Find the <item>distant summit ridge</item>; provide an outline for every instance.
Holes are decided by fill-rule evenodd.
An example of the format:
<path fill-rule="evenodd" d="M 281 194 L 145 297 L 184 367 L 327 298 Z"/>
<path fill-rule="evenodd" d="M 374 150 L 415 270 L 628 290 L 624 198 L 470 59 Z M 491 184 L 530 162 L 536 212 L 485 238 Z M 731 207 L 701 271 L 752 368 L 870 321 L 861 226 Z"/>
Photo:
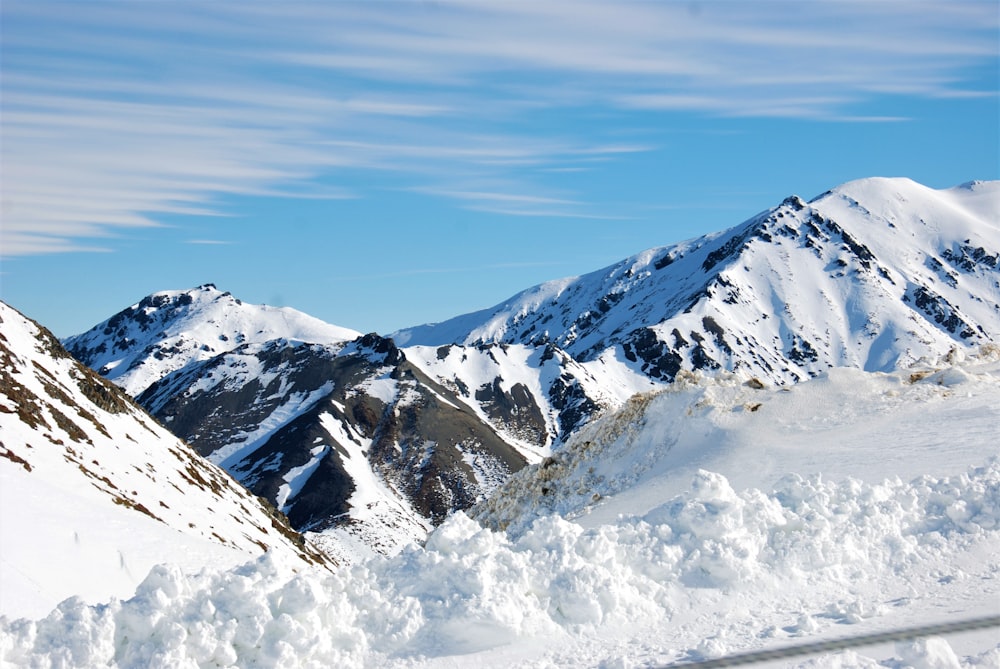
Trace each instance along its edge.
<path fill-rule="evenodd" d="M 795 196 L 729 230 L 666 247 L 651 249 L 588 275 L 545 283 L 525 291 L 495 307 L 440 323 L 401 330 L 392 335 L 401 346 L 424 345 L 552 342 L 580 362 L 617 360 L 654 379 L 671 381 L 680 369 L 741 369 L 776 383 L 793 382 L 838 365 L 881 371 L 926 355 L 940 355 L 953 346 L 994 342 L 1000 332 L 1000 309 L 997 297 L 1000 248 L 1000 182 L 972 182 L 946 190 L 933 190 L 906 179 L 871 178 L 847 183 L 807 202 Z"/>
<path fill-rule="evenodd" d="M 70 352 L 135 396 L 165 374 L 233 349 L 240 345 L 282 339 L 325 344 L 336 344 L 355 339 L 361 333 L 332 325 L 293 309 L 247 304 L 209 282 L 193 289 L 156 292 L 85 332 L 63 341 Z"/>

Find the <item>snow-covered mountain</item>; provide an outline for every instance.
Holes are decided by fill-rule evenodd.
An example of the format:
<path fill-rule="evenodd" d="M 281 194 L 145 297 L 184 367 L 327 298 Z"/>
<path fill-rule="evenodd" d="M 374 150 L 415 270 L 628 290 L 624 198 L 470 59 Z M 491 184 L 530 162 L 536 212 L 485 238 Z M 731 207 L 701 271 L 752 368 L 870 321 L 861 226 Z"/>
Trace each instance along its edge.
<path fill-rule="evenodd" d="M 152 383 L 168 374 L 247 344 L 263 343 L 277 339 L 335 345 L 358 338 L 358 332 L 329 324 L 293 309 L 247 304 L 228 293 L 220 291 L 211 283 L 192 290 L 159 292 L 145 298 L 84 333 L 64 339 L 63 344 L 72 354 L 135 397 Z"/>
<path fill-rule="evenodd" d="M 394 552 L 410 541 L 422 539 L 429 528 L 455 510 L 470 507 L 525 464 L 542 458 L 560 435 L 587 421 L 594 412 L 617 405 L 636 390 L 628 382 L 609 388 L 553 346 L 415 347 L 404 353 L 391 340 L 372 334 L 343 339 L 351 331 L 318 325 L 300 314 L 248 305 L 209 285 L 194 289 L 153 294 L 82 335 L 66 340 L 75 356 L 136 394 L 137 401 L 199 452 L 285 513 L 296 529 L 307 532 L 332 552 L 346 558 L 371 551 Z"/>
<path fill-rule="evenodd" d="M 247 344 L 197 365 L 172 373 L 149 387 L 138 399 L 166 425 L 189 441 L 204 456 L 228 470 L 248 488 L 270 500 L 302 531 L 330 534 L 378 551 L 395 551 L 408 541 L 421 539 L 433 522 L 440 522 L 451 510 L 468 507 L 526 463 L 525 458 L 445 388 L 425 376 L 387 339 L 369 334 L 345 345 L 333 346 L 276 340 L 262 344 Z"/>
<path fill-rule="evenodd" d="M 208 562 L 233 565 L 249 560 L 266 550 L 298 567 L 325 562 L 325 558 L 288 527 L 286 520 L 218 468 L 205 461 L 137 406 L 118 388 L 72 358 L 49 332 L 5 304 L 0 302 L 0 532 L 0 613 L 42 614 L 71 594 L 102 602 L 109 594 L 129 595 L 151 567 L 164 560 L 199 569 Z"/>
<path fill-rule="evenodd" d="M 641 253 L 595 273 L 536 286 L 492 309 L 398 332 L 388 338 L 327 326 L 296 312 L 249 305 L 211 286 L 154 294 L 66 344 L 79 359 L 134 393 L 140 403 L 201 453 L 286 513 L 297 529 L 330 534 L 384 552 L 393 552 L 454 511 L 481 501 L 510 474 L 542 459 L 601 413 L 619 408 L 634 394 L 659 390 L 687 371 L 733 372 L 741 379 L 782 386 L 841 366 L 878 372 L 1000 339 L 1000 182 L 979 182 L 937 191 L 905 179 L 869 179 L 846 184 L 807 203 L 794 196 L 731 230 Z"/>
<path fill-rule="evenodd" d="M 1000 338 L 1000 182 L 975 182 L 944 190 L 934 190 L 906 179 L 874 178 L 849 182 L 806 203 L 796 196 L 732 229 L 671 246 L 652 249 L 585 276 L 550 282 L 530 289 L 493 308 L 440 323 L 402 330 L 392 335 L 399 346 L 551 342 L 583 364 L 624 365 L 651 378 L 671 381 L 680 370 L 735 370 L 776 384 L 805 379 L 834 366 L 886 371 L 928 355 L 944 355 L 952 346 L 980 345 Z"/>
<path fill-rule="evenodd" d="M 334 547 L 355 543 L 351 568 L 297 569 L 271 554 L 234 570 L 218 564 L 193 577 L 171 566 L 155 567 L 131 599 L 95 606 L 71 599 L 42 620 L 0 620 L 0 661 L 17 666 L 163 666 L 608 667 L 655 666 L 1000 613 L 1000 468 L 995 431 L 1000 419 L 1000 241 L 1000 183 L 975 183 L 937 192 L 905 180 L 872 179 L 844 185 L 807 203 L 795 197 L 729 231 L 643 253 L 598 273 L 536 287 L 491 310 L 395 334 L 318 341 L 285 333 L 195 355 L 187 344 L 182 365 L 157 367 L 172 354 L 165 347 L 146 364 L 140 346 L 126 367 L 149 371 L 138 398 L 178 433 Z M 996 667 L 1000 661 L 995 629 L 855 649 L 791 662 L 798 667 Z M 78 353 L 96 360 L 113 348 L 113 333 L 142 331 L 140 309 L 98 332 Z M 401 545 L 431 529 L 423 545 Z M 268 329 L 247 321 L 247 332 Z"/>

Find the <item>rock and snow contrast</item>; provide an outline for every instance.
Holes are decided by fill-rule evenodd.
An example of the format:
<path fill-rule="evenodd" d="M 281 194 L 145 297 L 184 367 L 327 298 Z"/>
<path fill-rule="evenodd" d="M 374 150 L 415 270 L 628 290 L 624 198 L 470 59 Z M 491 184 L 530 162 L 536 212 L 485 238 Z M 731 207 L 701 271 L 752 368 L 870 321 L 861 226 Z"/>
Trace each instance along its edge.
<path fill-rule="evenodd" d="M 929 354 L 942 355 L 957 343 L 971 345 L 994 342 L 1000 332 L 1000 182 L 977 182 L 937 191 L 905 179 L 872 179 L 851 182 L 806 202 L 796 196 L 732 229 L 672 246 L 648 250 L 605 269 L 580 277 L 554 281 L 528 290 L 495 307 L 438 324 L 407 329 L 392 335 L 399 346 L 423 345 L 551 342 L 593 371 L 603 366 L 624 365 L 653 379 L 672 380 L 680 370 L 736 370 L 772 383 L 790 383 L 838 366 L 885 372 Z"/>
<path fill-rule="evenodd" d="M 996 341 L 1000 332 L 1000 182 L 977 182 L 937 191 L 904 179 L 867 179 L 846 184 L 807 202 L 796 196 L 728 231 L 647 251 L 597 272 L 534 287 L 489 310 L 380 337 L 326 325 L 292 310 L 248 305 L 212 286 L 153 294 L 65 344 L 77 358 L 122 386 L 166 426 L 253 491 L 286 512 L 296 530 L 314 532 L 332 550 L 345 542 L 321 538 L 333 534 L 361 551 L 391 554 L 455 511 L 481 501 L 509 475 L 546 457 L 598 414 L 620 408 L 633 394 L 661 389 L 684 372 L 728 372 L 782 386 L 840 367 L 886 372 L 919 359 Z"/>
<path fill-rule="evenodd" d="M 1000 463 L 996 435 L 1000 408 L 1000 182 L 977 182 L 937 191 L 903 179 L 868 179 L 843 185 L 808 202 L 794 196 L 731 230 L 636 255 L 604 270 L 531 288 L 492 309 L 379 337 L 323 324 L 295 312 L 247 305 L 211 286 L 154 294 L 66 344 L 76 357 L 126 389 L 175 435 L 281 511 L 343 565 L 330 571 L 308 568 L 275 552 L 234 569 L 222 562 L 194 577 L 178 564 L 155 568 L 133 595 L 109 588 L 105 606 L 71 599 L 41 621 L 0 619 L 0 653 L 14 665 L 129 666 L 654 666 L 815 640 L 1000 612 Z M 998 666 L 996 630 L 802 659 L 801 666 Z"/>
<path fill-rule="evenodd" d="M 511 533 L 486 528 L 456 512 L 430 534 L 425 545 L 336 570 L 293 570 L 269 555 L 235 569 L 210 568 L 193 577 L 172 566 L 155 567 L 132 597 L 93 607 L 73 598 L 39 621 L 0 619 L 0 653 L 14 666 L 387 667 L 649 667 L 773 647 L 997 613 L 1000 596 L 1000 466 L 994 441 L 1000 403 L 1000 355 L 990 349 L 978 358 L 929 363 L 894 374 L 841 370 L 784 390 L 747 387 L 731 379 L 690 379 L 593 423 L 584 442 L 567 444 L 567 457 L 523 471 L 503 494 L 515 501 L 483 514 L 490 525 L 519 505 L 528 523 L 509 522 Z M 1000 656 L 995 630 L 828 653 L 781 667 L 996 667 Z M 566 516 L 538 512 L 554 494 Z M 582 495 L 576 484 L 590 474 L 594 493 Z"/>
<path fill-rule="evenodd" d="M 615 407 L 635 390 L 626 383 L 605 391 L 601 382 L 565 354 L 550 347 L 413 347 L 403 352 L 389 339 L 373 334 L 341 338 L 352 331 L 331 326 L 324 329 L 299 313 L 247 305 L 209 285 L 190 290 L 156 293 L 84 334 L 65 341 L 72 354 L 132 392 L 142 406 L 200 453 L 286 514 L 293 525 L 345 561 L 375 553 L 392 554 L 453 512 L 478 502 L 516 470 L 543 457 L 559 436 L 586 422 L 597 409 Z"/>
<path fill-rule="evenodd" d="M 153 565 L 166 561 L 194 571 L 208 564 L 237 565 L 267 550 L 296 568 L 326 560 L 288 528 L 286 521 L 218 468 L 205 461 L 140 409 L 120 390 L 74 360 L 50 333 L 0 302 L 0 510 L 0 600 L 3 614 L 43 615 L 68 596 L 81 596 L 93 603 L 109 596 L 129 596 Z"/>

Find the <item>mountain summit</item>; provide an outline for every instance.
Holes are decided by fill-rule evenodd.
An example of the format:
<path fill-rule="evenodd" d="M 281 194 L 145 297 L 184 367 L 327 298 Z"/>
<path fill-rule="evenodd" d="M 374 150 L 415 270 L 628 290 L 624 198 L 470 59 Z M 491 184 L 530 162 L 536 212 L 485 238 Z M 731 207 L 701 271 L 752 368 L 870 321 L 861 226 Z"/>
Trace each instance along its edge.
<path fill-rule="evenodd" d="M 336 344 L 356 339 L 362 333 L 329 324 L 293 309 L 248 304 L 210 283 L 190 290 L 159 292 L 148 296 L 84 333 L 64 339 L 63 343 L 71 353 L 135 397 L 155 381 L 169 373 L 226 352 L 246 343 L 259 343 L 280 339 L 325 344 Z"/>
<path fill-rule="evenodd" d="M 675 245 L 651 249 L 593 273 L 534 286 L 495 307 L 440 323 L 402 330 L 392 335 L 400 346 L 421 345 L 515 343 L 534 345 L 551 342 L 579 361 L 622 364 L 646 376 L 670 382 L 680 370 L 734 369 L 777 383 L 792 382 L 840 365 L 881 372 L 926 355 L 941 355 L 954 346 L 988 343 L 1000 336 L 999 278 L 1000 268 L 1000 182 L 974 182 L 938 191 L 905 179 L 873 178 L 850 182 L 807 202 L 794 196 L 734 228 Z"/>

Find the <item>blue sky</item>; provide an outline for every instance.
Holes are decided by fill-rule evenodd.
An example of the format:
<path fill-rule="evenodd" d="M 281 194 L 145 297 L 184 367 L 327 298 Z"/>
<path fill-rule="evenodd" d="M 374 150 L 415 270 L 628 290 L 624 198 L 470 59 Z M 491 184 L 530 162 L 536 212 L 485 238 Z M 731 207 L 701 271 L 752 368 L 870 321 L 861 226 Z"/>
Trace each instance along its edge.
<path fill-rule="evenodd" d="M 594 271 L 633 253 L 731 227 L 793 193 L 809 198 L 852 178 L 902 175 L 939 189 L 974 179 L 1000 179 L 1000 105 L 998 101 L 1000 10 L 994 0 L 982 2 L 409 2 L 49 2 L 4 0 L 2 10 L 2 204 L 0 298 L 64 337 L 82 331 L 152 292 L 212 282 L 246 301 L 291 306 L 341 326 L 382 333 L 483 308 L 542 281 Z"/>

